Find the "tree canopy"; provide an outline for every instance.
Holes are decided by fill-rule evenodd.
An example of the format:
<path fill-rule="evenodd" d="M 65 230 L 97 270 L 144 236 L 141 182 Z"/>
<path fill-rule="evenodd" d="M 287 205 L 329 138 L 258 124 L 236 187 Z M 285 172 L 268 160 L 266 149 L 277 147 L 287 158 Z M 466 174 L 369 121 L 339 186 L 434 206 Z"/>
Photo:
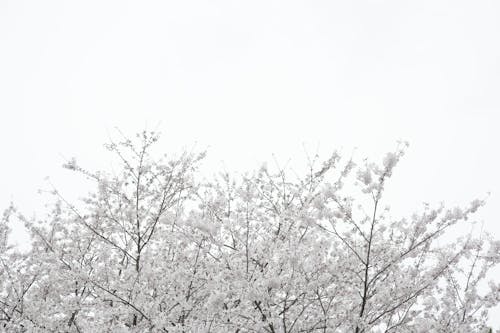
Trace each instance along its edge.
<path fill-rule="evenodd" d="M 300 176 L 288 168 L 270 168 L 266 166 L 239 176 L 222 173 L 210 180 L 200 179 L 197 172 L 205 153 L 185 152 L 177 156 L 156 158 L 150 149 L 158 143 L 158 133 L 144 132 L 132 140 L 126 138 L 105 146 L 120 162 L 121 168 L 112 172 L 95 172 L 87 170 L 71 159 L 64 167 L 95 181 L 95 190 L 78 203 L 70 203 L 56 190 L 51 212 L 42 219 L 27 218 L 12 207 L 6 210 L 0 223 L 0 332 L 267 332 L 272 333 L 325 332 L 487 332 L 488 310 L 500 302 L 500 283 L 486 281 L 487 271 L 500 261 L 500 243 L 485 233 L 472 233 L 444 241 L 443 236 L 458 224 L 471 223 L 472 216 L 485 202 L 476 198 L 464 207 L 423 206 L 420 212 L 404 218 L 394 218 L 384 199 L 384 189 L 406 149 L 403 142 L 380 163 L 353 160 L 334 153 L 322 163 L 317 156 L 308 157 L 308 171 Z M 26 252 L 9 245 L 9 221 L 13 217 L 23 221 L 31 237 L 31 248 Z"/>

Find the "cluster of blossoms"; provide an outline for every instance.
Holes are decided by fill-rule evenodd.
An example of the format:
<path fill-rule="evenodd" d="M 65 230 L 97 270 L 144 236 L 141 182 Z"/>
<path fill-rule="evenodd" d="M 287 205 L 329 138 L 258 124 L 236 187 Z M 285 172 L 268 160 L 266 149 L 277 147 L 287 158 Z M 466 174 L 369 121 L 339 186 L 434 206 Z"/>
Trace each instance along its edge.
<path fill-rule="evenodd" d="M 500 261 L 500 243 L 484 234 L 459 238 L 452 242 L 440 242 L 441 237 L 456 224 L 465 222 L 485 202 L 475 199 L 467 208 L 424 207 L 423 212 L 406 219 L 393 219 L 388 208 L 382 209 L 384 186 L 404 152 L 405 144 L 386 156 L 381 164 L 365 163 L 361 166 L 336 154 L 318 166 L 317 158 L 310 161 L 308 172 L 301 177 L 282 169 L 271 171 L 266 167 L 236 178 L 224 173 L 212 181 L 198 181 L 196 171 L 204 154 L 185 153 L 173 158 L 155 159 L 150 155 L 151 148 L 158 140 L 157 134 L 143 132 L 136 143 L 128 139 L 107 146 L 123 167 L 118 173 L 94 173 L 81 168 L 73 159 L 65 167 L 95 180 L 97 190 L 78 204 L 69 203 L 56 191 L 57 200 L 51 213 L 43 220 L 28 219 L 11 209 L 6 211 L 0 224 L 0 332 L 268 332 L 272 333 L 313 332 L 402 332 L 487 332 L 487 311 L 499 302 L 499 283 L 485 283 L 488 270 Z M 22 252 L 8 246 L 8 219 L 15 215 L 24 222 L 31 236 L 31 250 Z"/>

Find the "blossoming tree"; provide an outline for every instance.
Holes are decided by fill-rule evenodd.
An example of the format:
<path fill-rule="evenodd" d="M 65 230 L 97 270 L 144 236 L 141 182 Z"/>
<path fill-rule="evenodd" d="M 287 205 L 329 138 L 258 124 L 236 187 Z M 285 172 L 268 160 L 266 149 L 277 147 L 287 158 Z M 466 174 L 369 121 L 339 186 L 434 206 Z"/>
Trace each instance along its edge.
<path fill-rule="evenodd" d="M 68 202 L 57 191 L 53 192 L 57 199 L 50 214 L 41 220 L 28 219 L 11 207 L 4 214 L 0 224 L 0 331 L 17 332 L 293 332 L 486 332 L 487 311 L 500 302 L 499 283 L 485 281 L 488 270 L 500 261 L 500 244 L 484 233 L 443 241 L 443 235 L 460 223 L 466 223 L 485 202 L 476 199 L 463 208 L 424 207 L 421 213 L 402 219 L 393 218 L 384 202 L 384 188 L 404 152 L 405 144 L 388 154 L 381 164 L 354 161 L 335 154 L 318 166 L 317 157 L 309 160 L 309 172 L 300 176 L 286 169 L 269 170 L 266 166 L 237 178 L 223 173 L 212 181 L 198 180 L 196 171 L 204 154 L 185 153 L 177 157 L 155 159 L 150 149 L 158 140 L 158 134 L 142 132 L 135 141 L 126 139 L 106 146 L 120 161 L 121 169 L 115 173 L 89 172 L 71 160 L 64 166 L 95 181 L 97 189 L 78 204 Z M 8 245 L 8 221 L 15 215 L 24 222 L 31 236 L 31 250 L 22 252 Z"/>

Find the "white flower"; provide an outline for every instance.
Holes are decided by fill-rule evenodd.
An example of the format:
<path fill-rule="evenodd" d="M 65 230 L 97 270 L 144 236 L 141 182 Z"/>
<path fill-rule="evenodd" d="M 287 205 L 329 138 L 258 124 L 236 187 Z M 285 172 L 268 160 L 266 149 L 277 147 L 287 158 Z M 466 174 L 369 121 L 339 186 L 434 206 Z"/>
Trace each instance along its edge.
<path fill-rule="evenodd" d="M 368 186 L 372 183 L 372 178 L 371 171 L 368 169 L 367 169 L 363 171 L 359 171 L 357 177 L 358 175 L 358 179 L 364 184 Z"/>
<path fill-rule="evenodd" d="M 214 291 L 210 296 L 208 302 L 212 308 L 221 308 L 225 300 L 225 295 L 222 293 L 218 291 Z"/>
<path fill-rule="evenodd" d="M 398 161 L 398 158 L 396 154 L 392 153 L 388 153 L 385 157 L 383 161 L 383 164 L 387 171 L 390 172 L 394 166 L 395 166 Z"/>
<path fill-rule="evenodd" d="M 281 286 L 281 282 L 278 278 L 274 277 L 268 279 L 267 284 L 268 288 L 277 289 Z"/>
<path fill-rule="evenodd" d="M 197 223 L 193 223 L 193 226 L 197 228 L 201 231 L 207 234 L 214 234 L 217 230 L 217 226 L 212 223 L 202 222 L 195 222 Z"/>

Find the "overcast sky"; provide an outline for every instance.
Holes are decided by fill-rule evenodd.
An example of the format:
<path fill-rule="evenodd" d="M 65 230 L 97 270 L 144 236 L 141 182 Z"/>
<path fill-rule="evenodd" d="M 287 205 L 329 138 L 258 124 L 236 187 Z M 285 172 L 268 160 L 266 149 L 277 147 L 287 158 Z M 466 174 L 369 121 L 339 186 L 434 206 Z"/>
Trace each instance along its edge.
<path fill-rule="evenodd" d="M 0 165 L 0 206 L 7 206 L 11 199 L 29 212 L 41 206 L 36 190 L 44 185 L 43 178 L 50 175 L 55 185 L 70 193 L 79 193 L 79 184 L 60 167 L 65 158 L 76 157 L 89 168 L 107 166 L 102 147 L 115 126 L 128 133 L 157 128 L 164 133 L 162 141 L 166 151 L 178 151 L 197 142 L 197 147 L 210 149 L 206 163 L 213 171 L 223 166 L 231 170 L 247 170 L 276 153 L 281 160 L 301 160 L 304 143 L 314 151 L 318 145 L 325 154 L 337 148 L 348 154 L 364 155 L 380 159 L 383 153 L 394 148 L 398 139 L 409 140 L 410 148 L 388 188 L 388 201 L 398 213 L 419 209 L 421 201 L 463 203 L 491 192 L 487 206 L 478 217 L 490 231 L 500 238 L 500 149 L 500 1 L 401 1 L 228 1 L 46 1 L 0 0 L 0 143 L 2 158 Z"/>

